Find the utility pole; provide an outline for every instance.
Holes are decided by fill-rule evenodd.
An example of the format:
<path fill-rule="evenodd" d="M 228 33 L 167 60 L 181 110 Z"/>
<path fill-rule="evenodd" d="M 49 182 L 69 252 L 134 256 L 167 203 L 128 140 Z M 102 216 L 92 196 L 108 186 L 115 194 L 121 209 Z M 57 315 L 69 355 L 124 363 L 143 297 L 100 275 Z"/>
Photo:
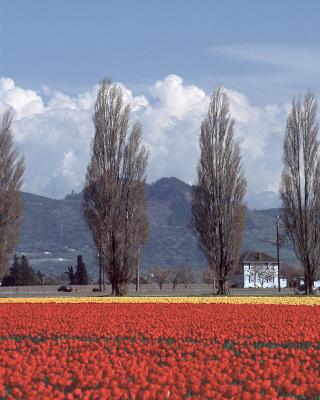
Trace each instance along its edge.
<path fill-rule="evenodd" d="M 138 261 L 136 269 L 136 292 L 140 291 L 140 260 L 141 248 L 139 248 L 138 251 Z M 142 244 L 143 246 L 143 243 Z"/>
<path fill-rule="evenodd" d="M 140 288 L 140 251 L 141 251 L 139 246 L 138 253 L 138 259 L 136 273 L 136 292 L 139 292 Z"/>
<path fill-rule="evenodd" d="M 280 274 L 280 253 L 279 236 L 279 222 L 280 216 L 277 216 L 276 219 L 276 238 L 277 254 L 278 272 L 278 290 L 280 293 L 281 289 Z"/>
<path fill-rule="evenodd" d="M 102 264 L 101 268 L 102 278 L 102 289 L 105 293 L 106 288 L 105 283 L 105 272 Z"/>
<path fill-rule="evenodd" d="M 99 261 L 99 290 L 101 293 L 102 289 L 102 253 L 101 246 L 100 244 L 99 255 L 98 253 Z"/>
<path fill-rule="evenodd" d="M 139 289 L 140 277 L 139 265 L 138 263 L 136 270 L 136 290 L 138 293 Z"/>

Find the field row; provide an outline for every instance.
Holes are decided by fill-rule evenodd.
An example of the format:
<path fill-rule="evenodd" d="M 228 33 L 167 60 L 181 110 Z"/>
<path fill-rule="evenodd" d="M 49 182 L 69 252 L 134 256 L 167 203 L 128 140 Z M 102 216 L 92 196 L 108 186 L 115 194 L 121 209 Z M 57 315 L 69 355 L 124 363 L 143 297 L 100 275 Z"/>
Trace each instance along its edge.
<path fill-rule="evenodd" d="M 250 399 L 317 399 L 320 394 L 320 332 L 318 328 L 320 317 L 320 307 L 284 305 L 247 304 L 130 304 L 101 304 L 83 303 L 79 304 L 33 303 L 12 304 L 8 303 L 0 305 L 0 399 L 127 399 Z"/>
<path fill-rule="evenodd" d="M 153 296 L 133 297 L 124 297 L 102 296 L 98 297 L 94 296 L 86 297 L 81 295 L 76 297 L 67 295 L 60 298 L 56 296 L 50 297 L 4 297 L 0 298 L 0 304 L 5 303 L 79 303 L 99 303 L 103 304 L 118 303 L 149 303 L 196 304 L 244 304 L 297 305 L 303 305 L 320 306 L 320 296 L 251 296 L 207 296 L 199 297 L 195 296 L 187 297 L 162 296 L 162 297 Z"/>

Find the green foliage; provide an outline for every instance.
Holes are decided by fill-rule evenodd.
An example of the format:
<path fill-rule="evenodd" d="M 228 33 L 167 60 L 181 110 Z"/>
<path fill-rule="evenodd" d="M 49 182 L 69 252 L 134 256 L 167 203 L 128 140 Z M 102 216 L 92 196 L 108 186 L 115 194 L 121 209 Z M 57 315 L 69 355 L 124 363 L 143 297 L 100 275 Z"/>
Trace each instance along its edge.
<path fill-rule="evenodd" d="M 84 264 L 82 255 L 78 255 L 77 260 L 76 271 L 74 271 L 73 266 L 67 266 L 67 270 L 65 273 L 67 276 L 69 280 L 69 284 L 72 285 L 85 285 L 89 284 L 89 279 L 85 264 Z"/>
<path fill-rule="evenodd" d="M 76 276 L 72 265 L 68 266 L 67 267 L 67 271 L 65 273 L 67 276 L 69 280 L 69 284 L 72 285 L 76 284 Z"/>
<path fill-rule="evenodd" d="M 27 257 L 23 254 L 19 259 L 19 255 L 14 256 L 13 264 L 10 270 L 9 274 L 5 275 L 2 281 L 2 286 L 27 286 L 36 285 L 40 284 L 39 276 L 33 269 L 29 264 Z"/>
<path fill-rule="evenodd" d="M 75 274 L 75 278 L 76 284 L 81 285 L 85 285 L 89 284 L 89 279 L 85 264 L 84 264 L 83 260 L 82 255 L 78 255 L 77 260 L 77 269 Z"/>

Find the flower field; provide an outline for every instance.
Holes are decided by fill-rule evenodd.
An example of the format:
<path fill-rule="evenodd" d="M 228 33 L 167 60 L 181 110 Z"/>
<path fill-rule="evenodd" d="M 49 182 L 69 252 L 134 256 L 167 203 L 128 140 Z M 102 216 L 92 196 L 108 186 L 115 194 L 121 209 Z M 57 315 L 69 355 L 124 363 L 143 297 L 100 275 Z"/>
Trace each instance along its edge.
<path fill-rule="evenodd" d="M 252 305 L 242 298 L 212 299 L 195 298 L 176 300 L 170 298 L 150 301 L 133 299 L 85 299 L 50 299 L 45 302 L 38 299 L 0 300 L 0 399 L 182 399 L 320 399 L 320 308 L 318 299 L 274 298 L 279 304 L 272 304 L 272 298 L 252 298 Z"/>

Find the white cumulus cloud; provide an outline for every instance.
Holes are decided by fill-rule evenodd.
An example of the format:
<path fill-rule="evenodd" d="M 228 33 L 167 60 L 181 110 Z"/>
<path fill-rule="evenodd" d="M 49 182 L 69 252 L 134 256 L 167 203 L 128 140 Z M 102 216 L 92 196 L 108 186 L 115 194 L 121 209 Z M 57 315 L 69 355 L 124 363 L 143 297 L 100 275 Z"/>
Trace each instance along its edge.
<path fill-rule="evenodd" d="M 72 96 L 44 85 L 38 92 L 17 86 L 13 80 L 8 78 L 0 78 L 0 113 L 11 105 L 17 111 L 14 126 L 14 137 L 20 151 L 26 157 L 26 168 L 24 190 L 57 198 L 61 198 L 73 189 L 78 191 L 82 187 L 90 152 L 90 145 L 93 134 L 92 115 L 97 86 L 92 87 L 89 91 Z M 132 118 L 141 120 L 143 127 L 143 139 L 150 149 L 151 154 L 148 169 L 148 180 L 153 181 L 163 176 L 175 176 L 187 182 L 196 182 L 196 165 L 199 155 L 198 140 L 201 122 L 205 116 L 210 99 L 210 94 L 193 84 L 185 84 L 181 77 L 172 74 L 156 82 L 144 93 L 134 93 L 128 88 L 122 85 L 126 102 L 131 104 Z M 281 171 L 281 147 L 288 105 L 271 105 L 260 107 L 251 104 L 245 94 L 227 88 L 230 101 L 231 111 L 236 121 L 235 129 L 242 148 L 244 165 L 248 181 L 248 205 L 258 207 L 254 199 L 259 198 L 267 191 L 270 199 L 270 191 L 276 191 Z"/>

